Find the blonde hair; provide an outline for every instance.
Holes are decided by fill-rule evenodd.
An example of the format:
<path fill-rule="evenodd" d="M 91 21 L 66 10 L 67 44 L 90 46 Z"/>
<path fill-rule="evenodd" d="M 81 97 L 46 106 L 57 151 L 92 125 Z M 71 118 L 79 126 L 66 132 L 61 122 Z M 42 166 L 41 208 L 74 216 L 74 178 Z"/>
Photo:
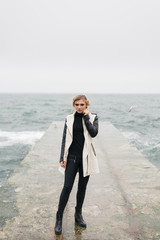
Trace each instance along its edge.
<path fill-rule="evenodd" d="M 78 95 L 74 97 L 73 100 L 72 104 L 74 107 L 75 102 L 80 100 L 84 100 L 86 104 L 87 108 L 90 104 L 90 103 L 86 96 L 84 95 Z"/>

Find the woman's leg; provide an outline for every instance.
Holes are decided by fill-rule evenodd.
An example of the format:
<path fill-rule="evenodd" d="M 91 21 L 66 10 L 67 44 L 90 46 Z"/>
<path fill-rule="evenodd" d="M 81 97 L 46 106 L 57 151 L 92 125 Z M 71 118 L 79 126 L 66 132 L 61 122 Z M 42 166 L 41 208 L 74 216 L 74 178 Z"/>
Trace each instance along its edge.
<path fill-rule="evenodd" d="M 77 202 L 76 207 L 78 209 L 82 209 L 82 206 L 84 201 L 86 190 L 87 184 L 89 180 L 89 176 L 83 177 L 83 167 L 81 163 L 81 166 L 79 168 L 79 174 L 78 189 L 76 198 Z"/>
<path fill-rule="evenodd" d="M 83 168 L 81 163 L 79 170 L 79 180 L 78 184 L 77 199 L 77 204 L 75 208 L 75 221 L 78 225 L 82 227 L 86 227 L 87 225 L 82 216 L 82 207 L 84 200 L 85 196 L 86 188 L 89 178 L 89 176 L 83 177 Z"/>
<path fill-rule="evenodd" d="M 76 162 L 76 158 L 72 156 L 69 156 L 67 160 L 67 164 L 65 172 L 65 177 L 64 186 L 61 193 L 59 201 L 58 210 L 58 214 L 63 215 L 63 212 L 68 201 L 69 196 L 73 186 L 76 175 L 78 168 L 78 164 Z"/>

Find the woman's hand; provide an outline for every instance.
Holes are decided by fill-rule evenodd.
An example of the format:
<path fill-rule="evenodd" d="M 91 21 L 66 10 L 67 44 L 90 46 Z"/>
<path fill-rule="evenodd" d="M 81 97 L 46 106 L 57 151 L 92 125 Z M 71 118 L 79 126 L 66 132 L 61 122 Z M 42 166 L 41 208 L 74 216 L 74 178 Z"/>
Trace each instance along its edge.
<path fill-rule="evenodd" d="M 61 167 L 65 168 L 66 166 L 66 162 L 65 161 L 61 161 L 60 163 Z"/>
<path fill-rule="evenodd" d="M 83 112 L 84 115 L 88 115 L 89 113 L 89 109 L 87 107 Z"/>

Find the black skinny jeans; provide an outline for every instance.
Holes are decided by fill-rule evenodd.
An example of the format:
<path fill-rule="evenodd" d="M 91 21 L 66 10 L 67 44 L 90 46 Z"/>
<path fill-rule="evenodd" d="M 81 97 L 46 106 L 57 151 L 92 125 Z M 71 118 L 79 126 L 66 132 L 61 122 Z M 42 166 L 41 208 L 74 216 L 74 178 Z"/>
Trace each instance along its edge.
<path fill-rule="evenodd" d="M 67 163 L 65 173 L 65 179 L 63 188 L 60 196 L 58 208 L 58 214 L 62 215 L 69 198 L 70 193 L 72 189 L 77 172 L 77 170 L 79 171 L 79 175 L 78 188 L 76 198 L 77 203 L 76 206 L 77 210 L 81 210 L 84 200 L 85 196 L 86 188 L 89 178 L 89 176 L 83 177 L 83 171 L 82 158 L 74 155 L 69 155 L 67 159 Z"/>

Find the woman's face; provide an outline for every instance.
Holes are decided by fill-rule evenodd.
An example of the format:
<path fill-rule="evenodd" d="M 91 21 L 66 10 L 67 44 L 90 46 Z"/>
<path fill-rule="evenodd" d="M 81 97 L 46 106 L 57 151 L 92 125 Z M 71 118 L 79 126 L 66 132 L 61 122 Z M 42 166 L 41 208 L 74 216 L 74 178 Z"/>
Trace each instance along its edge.
<path fill-rule="evenodd" d="M 87 106 L 86 105 L 85 101 L 81 99 L 76 101 L 75 101 L 74 105 L 75 109 L 78 113 L 83 113 Z"/>

